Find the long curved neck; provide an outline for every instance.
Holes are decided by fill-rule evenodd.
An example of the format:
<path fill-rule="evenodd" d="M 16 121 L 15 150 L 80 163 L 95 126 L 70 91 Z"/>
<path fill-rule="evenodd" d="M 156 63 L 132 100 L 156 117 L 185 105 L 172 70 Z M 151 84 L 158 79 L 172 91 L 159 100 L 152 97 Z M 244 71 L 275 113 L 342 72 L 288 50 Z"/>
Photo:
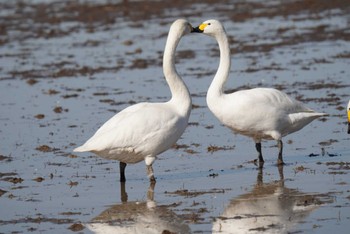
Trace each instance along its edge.
<path fill-rule="evenodd" d="M 170 103 L 174 103 L 176 107 L 181 114 L 189 116 L 192 104 L 190 94 L 188 89 L 183 81 L 177 72 L 175 66 L 175 52 L 178 44 L 182 36 L 178 32 L 174 30 L 170 30 L 166 44 L 163 57 L 163 70 L 165 78 L 170 88 L 172 96 Z"/>
<path fill-rule="evenodd" d="M 211 110 L 217 106 L 216 100 L 224 96 L 224 86 L 228 78 L 230 70 L 231 63 L 230 59 L 230 50 L 227 36 L 224 30 L 222 32 L 215 36 L 215 38 L 217 41 L 219 46 L 220 52 L 220 60 L 218 69 L 208 90 L 207 95 L 207 103 L 209 107 Z"/>

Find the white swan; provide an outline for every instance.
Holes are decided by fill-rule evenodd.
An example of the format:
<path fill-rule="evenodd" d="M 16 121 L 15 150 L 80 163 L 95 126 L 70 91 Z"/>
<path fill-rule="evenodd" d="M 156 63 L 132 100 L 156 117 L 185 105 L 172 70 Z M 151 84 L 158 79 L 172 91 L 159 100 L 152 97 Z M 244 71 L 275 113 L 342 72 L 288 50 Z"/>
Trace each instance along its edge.
<path fill-rule="evenodd" d="M 121 111 L 109 120 L 101 127 L 97 131 L 85 144 L 75 149 L 74 152 L 92 152 L 104 158 L 116 160 L 120 161 L 120 181 L 125 182 L 125 168 L 128 163 L 136 163 L 144 160 L 147 168 L 147 174 L 151 182 L 155 182 L 152 165 L 155 160 L 157 155 L 167 150 L 178 140 L 185 130 L 187 126 L 192 104 L 190 94 L 188 89 L 176 70 L 175 65 L 175 51 L 180 40 L 185 34 L 190 33 L 193 28 L 185 19 L 178 19 L 171 25 L 164 52 L 163 59 L 163 72 L 170 89 L 172 96 L 168 102 L 162 103 L 141 103 L 133 105 Z"/>
<path fill-rule="evenodd" d="M 223 25 L 217 20 L 208 20 L 196 27 L 192 32 L 199 32 L 213 37 L 217 40 L 220 50 L 220 63 L 216 74 L 207 92 L 207 104 L 212 113 L 226 126 L 235 132 L 253 138 L 256 144 L 256 148 L 259 154 L 258 158 L 261 167 L 264 161 L 262 156 L 261 147 L 261 139 L 276 140 L 278 143 L 279 152 L 278 157 L 278 164 L 283 164 L 282 152 L 283 146 L 282 141 L 282 137 L 299 130 L 318 117 L 327 115 L 323 113 L 318 113 L 304 106 L 299 102 L 293 100 L 284 93 L 278 90 L 270 88 L 257 88 L 239 91 L 229 94 L 224 94 L 224 86 L 227 80 L 230 70 L 230 50 L 227 36 Z"/>

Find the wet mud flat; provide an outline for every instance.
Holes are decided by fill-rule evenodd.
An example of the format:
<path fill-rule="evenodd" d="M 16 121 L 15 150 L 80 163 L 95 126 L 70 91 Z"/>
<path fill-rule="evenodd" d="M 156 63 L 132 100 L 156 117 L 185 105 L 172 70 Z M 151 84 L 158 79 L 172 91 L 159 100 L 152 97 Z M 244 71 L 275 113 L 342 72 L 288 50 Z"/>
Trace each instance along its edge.
<path fill-rule="evenodd" d="M 349 1 L 223 1 L 169 1 L 152 2 L 148 1 L 60 1 L 28 0 L 24 1 L 1 1 L 0 6 L 0 143 L 0 233 L 94 233 L 152 231 L 160 233 L 346 233 L 350 227 L 350 187 L 348 182 L 350 165 L 350 137 L 347 133 L 345 108 L 350 96 L 350 44 Z M 108 119 L 126 106 L 143 101 L 167 101 L 170 93 L 161 71 L 163 49 L 170 25 L 176 18 L 186 18 L 195 26 L 207 19 L 216 18 L 223 22 L 229 35 L 232 55 L 232 66 L 226 92 L 255 87 L 272 87 L 282 90 L 312 108 L 330 115 L 314 122 L 300 131 L 285 138 L 284 156 L 286 164 L 283 168 L 276 167 L 277 149 L 274 142 L 263 142 L 263 151 L 266 161 L 263 169 L 259 170 L 252 161 L 257 157 L 252 140 L 233 134 L 219 123 L 206 107 L 205 94 L 218 65 L 219 53 L 216 41 L 200 35 L 189 35 L 183 38 L 178 48 L 176 66 L 190 90 L 193 100 L 193 108 L 188 129 L 174 147 L 160 156 L 154 165 L 157 182 L 155 186 L 148 183 L 143 162 L 126 168 L 127 183 L 118 183 L 118 162 L 102 160 L 92 154 L 73 154 L 72 149 L 86 140 Z"/>

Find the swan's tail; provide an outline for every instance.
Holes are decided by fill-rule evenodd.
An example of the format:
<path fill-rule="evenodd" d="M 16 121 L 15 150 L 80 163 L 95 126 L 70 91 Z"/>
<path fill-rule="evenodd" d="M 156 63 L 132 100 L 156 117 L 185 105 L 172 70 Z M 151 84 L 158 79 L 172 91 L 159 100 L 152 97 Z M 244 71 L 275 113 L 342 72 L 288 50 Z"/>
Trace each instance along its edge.
<path fill-rule="evenodd" d="M 293 124 L 302 126 L 302 127 L 306 125 L 316 119 L 320 117 L 328 116 L 328 114 L 327 113 L 309 112 L 300 112 L 298 113 L 293 113 L 289 115 L 290 119 L 292 123 Z"/>
<path fill-rule="evenodd" d="M 307 125 L 314 120 L 320 117 L 327 116 L 329 115 L 325 113 L 311 112 L 300 112 L 298 113 L 294 113 L 289 115 L 289 116 L 291 123 L 292 128 L 290 132 L 289 133 L 297 131 L 301 129 Z"/>
<path fill-rule="evenodd" d="M 325 113 L 321 113 L 315 112 L 313 113 L 309 113 L 311 114 L 317 118 L 320 117 L 329 116 L 329 114 Z"/>
<path fill-rule="evenodd" d="M 329 116 L 330 115 L 326 113 L 312 112 L 302 112 L 298 113 L 301 118 L 302 118 L 309 119 L 307 118 L 315 119 L 321 117 Z"/>
<path fill-rule="evenodd" d="M 74 149 L 73 148 L 73 152 L 85 152 L 90 151 L 83 145 L 78 147 Z"/>

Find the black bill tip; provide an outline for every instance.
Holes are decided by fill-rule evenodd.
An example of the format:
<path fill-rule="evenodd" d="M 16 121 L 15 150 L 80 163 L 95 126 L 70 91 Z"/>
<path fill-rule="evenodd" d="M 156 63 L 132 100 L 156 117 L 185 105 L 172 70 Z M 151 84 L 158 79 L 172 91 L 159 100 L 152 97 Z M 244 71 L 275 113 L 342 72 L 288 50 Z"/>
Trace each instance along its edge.
<path fill-rule="evenodd" d="M 203 29 L 202 31 L 199 27 L 200 26 L 193 28 L 192 29 L 191 33 L 203 33 Z"/>

